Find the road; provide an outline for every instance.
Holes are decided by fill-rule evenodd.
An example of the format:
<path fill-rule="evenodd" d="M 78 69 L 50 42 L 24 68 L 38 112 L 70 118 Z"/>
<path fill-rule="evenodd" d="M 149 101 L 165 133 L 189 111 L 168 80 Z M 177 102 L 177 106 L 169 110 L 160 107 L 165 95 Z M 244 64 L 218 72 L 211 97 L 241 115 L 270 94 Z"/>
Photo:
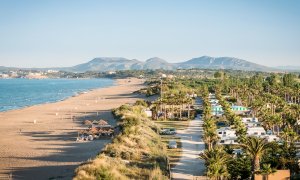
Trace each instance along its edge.
<path fill-rule="evenodd" d="M 200 137 L 203 131 L 202 124 L 203 126 L 203 122 L 199 116 L 197 116 L 194 120 L 190 121 L 189 127 L 187 129 L 179 131 L 178 129 L 177 134 L 181 139 L 183 152 L 181 158 L 171 170 L 172 175 L 172 179 L 184 180 L 185 179 L 193 179 L 195 175 L 196 176 L 203 176 L 204 174 L 205 169 L 204 160 L 199 159 L 199 153 L 205 149 L 205 145 L 202 141 L 201 137 Z"/>

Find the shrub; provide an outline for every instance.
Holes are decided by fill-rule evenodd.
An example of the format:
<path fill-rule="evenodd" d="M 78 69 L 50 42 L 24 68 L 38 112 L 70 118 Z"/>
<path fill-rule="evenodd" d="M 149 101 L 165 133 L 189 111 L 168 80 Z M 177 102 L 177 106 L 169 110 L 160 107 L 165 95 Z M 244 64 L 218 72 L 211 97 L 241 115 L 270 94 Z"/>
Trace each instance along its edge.
<path fill-rule="evenodd" d="M 143 100 L 137 100 L 135 104 L 137 106 L 141 106 L 146 107 L 149 105 Z"/>
<path fill-rule="evenodd" d="M 75 180 L 88 179 L 168 179 L 164 174 L 167 174 L 166 169 L 166 149 L 164 145 L 161 141 L 157 132 L 160 128 L 145 116 L 143 105 L 141 107 L 142 102 L 137 102 L 135 106 L 124 105 L 113 110 L 114 115 L 119 118 L 119 124 L 121 128 L 121 133 L 114 138 L 112 143 L 106 145 L 102 153 L 93 160 L 87 163 L 82 165 L 78 168 L 76 170 Z"/>

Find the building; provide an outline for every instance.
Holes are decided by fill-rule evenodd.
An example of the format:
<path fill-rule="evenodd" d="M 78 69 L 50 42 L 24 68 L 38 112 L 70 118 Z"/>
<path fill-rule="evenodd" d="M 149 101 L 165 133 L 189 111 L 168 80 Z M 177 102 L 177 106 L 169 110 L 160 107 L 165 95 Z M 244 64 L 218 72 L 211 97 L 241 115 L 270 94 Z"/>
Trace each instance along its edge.
<path fill-rule="evenodd" d="M 215 94 L 213 94 L 209 93 L 209 99 L 216 99 L 216 98 Z"/>
<path fill-rule="evenodd" d="M 245 113 L 250 112 L 250 110 L 248 108 L 241 106 L 232 105 L 231 108 L 232 111 L 236 114 L 247 114 Z M 224 112 L 222 106 L 221 106 L 217 104 L 212 104 L 212 115 L 223 115 Z"/>
<path fill-rule="evenodd" d="M 211 105 L 218 105 L 219 104 L 219 100 L 215 99 L 210 99 L 209 101 Z"/>
<path fill-rule="evenodd" d="M 218 144 L 223 145 L 224 145 L 238 144 L 238 142 L 237 137 L 223 137 L 225 138 L 221 138 L 218 143 Z"/>
<path fill-rule="evenodd" d="M 260 127 L 261 125 L 261 124 L 258 120 L 258 118 L 252 117 L 248 118 L 242 118 L 242 122 L 244 123 L 246 127 Z"/>
<path fill-rule="evenodd" d="M 217 130 L 217 134 L 220 138 L 225 137 L 236 137 L 235 130 L 234 130 L 229 127 L 222 127 L 218 129 Z"/>
<path fill-rule="evenodd" d="M 249 109 L 243 106 L 232 105 L 231 108 L 232 111 L 249 111 Z"/>
<path fill-rule="evenodd" d="M 212 108 L 212 115 L 218 116 L 219 115 L 223 115 L 224 113 L 224 112 L 221 105 L 212 105 L 211 110 Z"/>
<path fill-rule="evenodd" d="M 152 111 L 148 109 L 144 111 L 147 117 L 151 118 L 152 116 Z"/>
<path fill-rule="evenodd" d="M 266 135 L 265 138 L 268 142 L 279 141 L 280 141 L 280 138 L 276 135 Z"/>
<path fill-rule="evenodd" d="M 249 127 L 247 130 L 247 135 L 249 136 L 264 137 L 266 136 L 266 132 L 264 128 L 262 127 Z"/>

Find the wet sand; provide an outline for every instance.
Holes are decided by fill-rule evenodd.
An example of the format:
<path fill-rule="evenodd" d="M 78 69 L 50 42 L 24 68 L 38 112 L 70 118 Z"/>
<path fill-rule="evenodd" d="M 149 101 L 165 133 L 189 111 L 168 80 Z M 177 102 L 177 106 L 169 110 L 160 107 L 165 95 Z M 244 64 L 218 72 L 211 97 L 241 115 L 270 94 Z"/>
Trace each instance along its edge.
<path fill-rule="evenodd" d="M 132 79 L 120 79 L 115 86 L 93 90 L 83 94 L 59 102 L 34 106 L 0 113 L 0 118 L 1 122 L 0 129 L 0 179 L 7 179 L 10 173 L 14 179 L 71 179 L 74 173 L 74 169 L 80 164 L 95 156 L 105 145 L 111 141 L 110 139 L 97 140 L 88 142 L 76 142 L 78 129 L 83 128 L 82 121 L 87 120 L 95 120 L 103 119 L 107 120 L 112 125 L 116 124 L 110 110 L 126 103 L 133 103 L 143 95 L 133 94 L 133 92 L 144 87 L 143 80 L 130 78 Z"/>

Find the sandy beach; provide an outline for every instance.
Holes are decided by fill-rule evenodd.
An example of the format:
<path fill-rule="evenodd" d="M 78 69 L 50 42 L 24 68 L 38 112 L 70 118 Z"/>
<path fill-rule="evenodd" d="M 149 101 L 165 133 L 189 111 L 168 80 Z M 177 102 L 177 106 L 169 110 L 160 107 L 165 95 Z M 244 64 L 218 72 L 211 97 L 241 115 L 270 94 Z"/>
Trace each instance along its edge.
<path fill-rule="evenodd" d="M 83 128 L 82 121 L 87 120 L 95 120 L 103 119 L 107 120 L 110 124 L 115 125 L 116 123 L 111 113 L 111 109 L 126 103 L 132 103 L 143 96 L 136 94 L 131 93 L 143 87 L 143 80 L 130 78 L 132 79 L 123 79 L 117 80 L 115 86 L 93 90 L 83 94 L 59 102 L 34 106 L 0 113 L 1 124 L 0 127 L 0 179 L 7 179 L 10 173 L 14 179 L 72 179 L 74 169 L 81 163 L 86 161 L 90 158 L 93 158 L 105 145 L 111 141 L 110 139 L 90 141 L 91 142 L 76 142 L 77 133 L 79 128 Z"/>

